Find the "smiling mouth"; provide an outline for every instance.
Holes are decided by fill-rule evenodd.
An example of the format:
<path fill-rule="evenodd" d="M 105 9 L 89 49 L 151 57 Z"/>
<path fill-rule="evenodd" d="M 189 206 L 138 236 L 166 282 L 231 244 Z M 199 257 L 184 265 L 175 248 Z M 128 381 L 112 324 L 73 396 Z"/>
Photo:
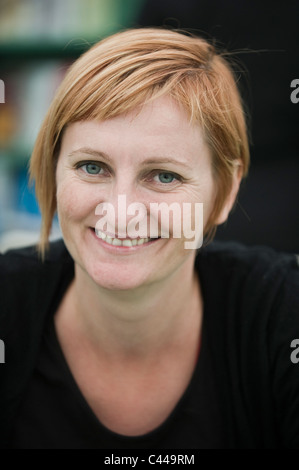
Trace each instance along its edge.
<path fill-rule="evenodd" d="M 101 239 L 107 243 L 114 246 L 121 246 L 128 247 L 139 246 L 150 242 L 155 241 L 161 237 L 152 238 L 146 237 L 148 238 L 137 238 L 133 239 L 129 238 L 125 239 L 113 238 L 102 232 L 96 229 L 94 229 L 96 236 L 100 239 Z"/>

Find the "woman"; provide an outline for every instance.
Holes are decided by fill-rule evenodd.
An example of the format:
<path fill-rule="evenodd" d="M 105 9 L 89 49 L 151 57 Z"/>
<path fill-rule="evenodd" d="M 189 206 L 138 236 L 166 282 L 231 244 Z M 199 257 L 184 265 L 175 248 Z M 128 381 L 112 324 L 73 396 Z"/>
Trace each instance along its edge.
<path fill-rule="evenodd" d="M 194 211 L 199 203 L 203 209 L 201 233 L 195 233 L 196 241 L 211 238 L 217 226 L 225 221 L 235 202 L 241 179 L 248 173 L 249 155 L 244 113 L 233 74 L 226 60 L 202 39 L 170 31 L 155 29 L 139 29 L 119 33 L 96 44 L 72 66 L 60 87 L 42 126 L 33 153 L 30 167 L 43 217 L 39 254 L 32 248 L 13 251 L 1 256 L 1 336 L 6 348 L 6 362 L 0 387 L 1 436 L 4 448 L 166 448 L 290 448 L 299 446 L 299 381 L 296 366 L 290 359 L 292 339 L 299 337 L 298 306 L 298 265 L 294 256 L 275 253 L 269 249 L 217 244 L 187 249 L 186 244 L 201 212 Z M 57 209 L 64 241 L 48 244 L 52 220 Z M 161 204 L 172 211 L 152 211 Z M 151 221 L 155 221 L 158 229 L 153 235 Z M 136 219 L 145 231 L 138 233 Z M 141 208 L 137 218 L 133 208 Z"/>

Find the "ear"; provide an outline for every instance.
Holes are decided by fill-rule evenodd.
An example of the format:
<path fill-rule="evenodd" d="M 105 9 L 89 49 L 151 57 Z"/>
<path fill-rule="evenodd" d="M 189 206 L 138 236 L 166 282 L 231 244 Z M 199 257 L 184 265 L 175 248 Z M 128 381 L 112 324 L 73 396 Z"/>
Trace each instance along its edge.
<path fill-rule="evenodd" d="M 218 216 L 216 219 L 215 224 L 218 225 L 223 224 L 228 218 L 229 214 L 232 209 L 236 199 L 239 189 L 242 177 L 243 172 L 242 165 L 240 161 L 236 161 L 232 178 L 232 184 L 230 192 L 228 195 Z"/>

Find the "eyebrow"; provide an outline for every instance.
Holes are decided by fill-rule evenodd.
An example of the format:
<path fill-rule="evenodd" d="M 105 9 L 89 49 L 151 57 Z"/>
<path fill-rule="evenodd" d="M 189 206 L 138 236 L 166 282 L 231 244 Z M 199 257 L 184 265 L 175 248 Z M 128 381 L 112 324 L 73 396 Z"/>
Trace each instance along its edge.
<path fill-rule="evenodd" d="M 88 147 L 83 147 L 70 152 L 68 156 L 71 157 L 83 154 L 85 154 L 96 157 L 97 158 L 104 158 L 109 161 L 112 162 L 111 158 L 104 152 L 98 151 Z"/>
<path fill-rule="evenodd" d="M 173 158 L 168 158 L 162 157 L 164 158 L 150 159 L 144 160 L 142 163 L 142 165 L 149 165 L 154 164 L 152 165 L 159 164 L 165 164 L 170 163 L 178 165 L 183 167 L 187 169 L 191 169 L 191 167 L 186 163 L 180 161 Z"/>
<path fill-rule="evenodd" d="M 153 158 L 147 159 L 141 162 L 142 166 L 150 165 L 165 164 L 169 163 L 178 165 L 186 169 L 191 169 L 191 166 L 181 161 L 177 160 L 173 158 L 165 157 L 157 158 Z M 113 160 L 104 152 L 100 151 L 87 147 L 82 147 L 84 148 L 77 149 L 69 153 L 69 157 L 75 156 L 79 154 L 86 154 L 92 156 L 96 158 L 103 158 L 112 164 Z"/>

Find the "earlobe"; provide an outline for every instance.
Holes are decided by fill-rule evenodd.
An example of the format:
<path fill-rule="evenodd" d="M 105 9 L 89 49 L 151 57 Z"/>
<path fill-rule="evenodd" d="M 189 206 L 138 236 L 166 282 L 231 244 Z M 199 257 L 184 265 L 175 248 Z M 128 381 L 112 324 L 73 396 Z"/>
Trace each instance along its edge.
<path fill-rule="evenodd" d="M 232 183 L 230 192 L 227 197 L 225 202 L 215 222 L 215 225 L 220 225 L 226 222 L 236 200 L 240 185 L 243 173 L 243 168 L 241 162 L 237 161 L 235 164 L 234 172 L 232 178 Z"/>

